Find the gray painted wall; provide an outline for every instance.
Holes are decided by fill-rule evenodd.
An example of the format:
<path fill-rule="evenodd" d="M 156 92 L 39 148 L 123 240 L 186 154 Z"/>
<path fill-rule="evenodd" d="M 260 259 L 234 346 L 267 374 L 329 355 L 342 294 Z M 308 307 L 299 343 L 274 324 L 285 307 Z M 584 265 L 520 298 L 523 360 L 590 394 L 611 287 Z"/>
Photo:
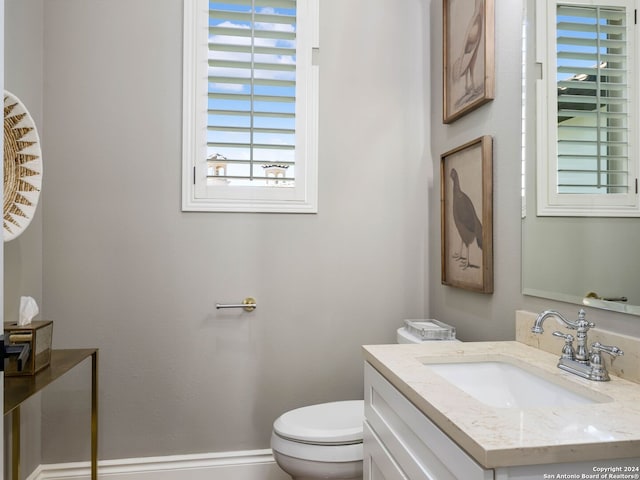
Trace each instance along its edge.
<path fill-rule="evenodd" d="M 536 311 L 554 308 L 570 316 L 575 315 L 580 307 L 576 305 L 521 295 L 521 268 L 521 133 L 522 17 L 525 0 L 495 0 L 496 92 L 494 100 L 449 125 L 442 124 L 442 1 L 434 0 L 430 2 L 429 15 L 431 19 L 430 45 L 431 59 L 430 91 L 432 108 L 430 117 L 431 137 L 430 151 L 433 159 L 432 183 L 429 194 L 430 218 L 428 234 L 429 244 L 429 295 L 425 310 L 434 317 L 456 325 L 458 336 L 464 340 L 514 339 L 514 309 Z M 440 265 L 439 160 L 441 154 L 482 135 L 492 135 L 494 140 L 493 176 L 494 180 L 493 218 L 494 260 L 494 292 L 491 296 L 440 285 Z M 587 316 L 602 328 L 640 337 L 640 319 L 636 316 L 587 309 Z M 532 29 L 535 25 L 529 20 L 527 28 Z M 534 124 L 533 119 L 528 117 L 528 125 Z M 532 5 L 534 0 L 526 0 Z"/>
<path fill-rule="evenodd" d="M 19 98 L 28 109 L 35 122 L 42 137 L 43 129 L 43 111 L 42 107 L 43 81 L 43 47 L 42 0 L 7 0 L 5 4 L 6 23 L 5 28 L 5 88 Z M 5 260 L 4 265 L 5 284 L 4 289 L 4 309 L 5 321 L 17 321 L 20 297 L 26 295 L 34 297 L 40 306 L 42 301 L 42 204 L 40 204 L 28 228 L 16 239 L 4 245 Z M 42 200 L 47 185 L 43 184 Z M 44 153 L 42 161 L 46 161 Z"/>
<path fill-rule="evenodd" d="M 4 87 L 18 97 L 28 109 L 36 124 L 42 140 L 43 126 L 43 0 L 5 0 L 4 51 Z M 40 204 L 28 228 L 18 237 L 10 242 L 4 244 L 4 321 L 16 321 L 18 316 L 20 296 L 26 295 L 34 297 L 42 311 L 43 288 L 42 279 L 42 204 Z M 41 395 L 36 395 L 23 404 L 21 420 L 22 463 L 23 472 L 30 472 L 41 463 Z M 5 451 L 9 453 L 11 424 L 10 417 L 5 417 Z M 6 461 L 4 478 L 9 478 L 10 462 Z M 46 172 L 40 201 L 46 196 Z M 43 144 L 44 173 L 46 171 L 46 146 Z M 6 459 L 12 458 L 7 454 Z"/>
<path fill-rule="evenodd" d="M 458 336 L 465 340 L 514 339 L 514 311 L 523 305 L 520 290 L 520 181 L 521 155 L 520 150 L 521 26 L 522 2 L 495 0 L 495 63 L 496 67 L 495 96 L 494 100 L 448 125 L 442 124 L 442 20 L 431 21 L 430 49 L 432 70 L 430 80 L 431 103 L 431 154 L 433 158 L 433 184 L 428 198 L 432 220 L 429 224 L 429 242 L 430 258 L 435 259 L 430 265 L 430 300 L 428 309 L 435 318 L 456 325 Z M 440 154 L 483 135 L 493 135 L 493 170 L 494 294 L 483 294 L 441 285 L 440 254 Z M 442 19 L 442 1 L 430 1 L 430 19 Z"/>
<path fill-rule="evenodd" d="M 448 126 L 441 124 L 442 58 L 441 1 L 417 0 L 321 0 L 320 214 L 314 216 L 180 213 L 181 0 L 56 0 L 44 4 L 44 143 L 46 147 L 42 260 L 32 256 L 17 263 L 20 272 L 43 265 L 43 310 L 55 323 L 54 343 L 57 348 L 93 346 L 101 347 L 101 459 L 266 448 L 272 420 L 284 410 L 309 403 L 362 396 L 360 344 L 391 342 L 401 319 L 429 315 L 454 324 L 464 340 L 513 339 L 514 309 L 538 310 L 552 306 L 570 314 L 578 307 L 520 295 L 520 21 L 522 1 L 496 0 L 496 100 Z M 494 136 L 494 212 L 495 294 L 482 295 L 440 285 L 439 157 L 443 152 L 486 133 Z M 86 365 L 49 388 L 43 398 L 43 463 L 86 460 L 88 455 L 89 371 Z M 639 336 L 638 317 L 590 311 L 590 317 L 608 329 Z M 236 301 L 253 294 L 260 305 L 254 314 L 215 312 L 216 301 Z"/>
<path fill-rule="evenodd" d="M 55 347 L 100 347 L 100 455 L 102 459 L 267 448 L 273 420 L 287 409 L 316 402 L 363 397 L 361 343 L 391 343 L 402 320 L 424 315 L 424 266 L 428 160 L 425 156 L 424 79 L 422 70 L 426 57 L 423 34 L 428 30 L 421 0 L 321 1 L 320 160 L 319 214 L 315 215 L 181 213 L 180 206 L 182 0 L 58 0 L 44 4 L 44 95 L 47 198 L 43 205 L 44 308 L 54 323 Z M 43 463 L 88 459 L 88 408 L 88 371 L 86 367 L 47 389 L 43 397 Z M 250 295 L 258 300 L 258 309 L 251 314 L 215 310 L 215 302 L 237 302 Z"/>

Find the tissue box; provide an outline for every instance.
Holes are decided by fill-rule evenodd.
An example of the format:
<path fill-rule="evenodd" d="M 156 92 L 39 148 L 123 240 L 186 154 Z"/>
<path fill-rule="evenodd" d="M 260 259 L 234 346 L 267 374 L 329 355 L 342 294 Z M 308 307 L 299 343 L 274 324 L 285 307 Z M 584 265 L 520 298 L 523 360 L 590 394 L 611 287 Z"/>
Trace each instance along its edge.
<path fill-rule="evenodd" d="M 20 372 L 17 367 L 17 362 L 15 358 L 9 358 L 5 365 L 5 375 L 12 376 L 33 375 L 49 365 L 51 356 L 51 349 L 53 325 L 53 321 L 34 321 L 30 324 L 25 326 L 19 326 L 14 322 L 4 323 L 5 341 L 6 344 L 29 343 L 30 350 L 29 356 Z"/>

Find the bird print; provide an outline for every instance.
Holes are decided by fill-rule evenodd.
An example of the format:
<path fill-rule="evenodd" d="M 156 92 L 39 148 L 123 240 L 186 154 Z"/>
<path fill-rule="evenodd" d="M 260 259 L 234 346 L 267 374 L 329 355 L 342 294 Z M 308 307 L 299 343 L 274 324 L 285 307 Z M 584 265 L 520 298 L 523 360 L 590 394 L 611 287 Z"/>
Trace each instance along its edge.
<path fill-rule="evenodd" d="M 483 18 L 482 13 L 484 0 L 476 0 L 474 11 L 466 31 L 463 44 L 463 48 L 458 57 L 453 64 L 453 68 L 452 72 L 454 80 L 460 80 L 464 78 L 465 84 L 465 94 L 458 100 L 457 104 L 467 103 L 470 97 L 476 96 L 475 87 L 474 72 L 482 35 L 483 27 Z"/>
<path fill-rule="evenodd" d="M 482 225 L 477 215 L 472 200 L 461 189 L 458 174 L 454 167 L 450 173 L 453 184 L 453 195 L 452 206 L 454 223 L 461 239 L 460 252 L 452 256 L 459 260 L 463 270 L 472 267 L 477 268 L 477 266 L 470 263 L 469 247 L 475 240 L 479 248 L 482 249 Z M 462 255 L 463 246 L 466 246 L 466 256 Z"/>

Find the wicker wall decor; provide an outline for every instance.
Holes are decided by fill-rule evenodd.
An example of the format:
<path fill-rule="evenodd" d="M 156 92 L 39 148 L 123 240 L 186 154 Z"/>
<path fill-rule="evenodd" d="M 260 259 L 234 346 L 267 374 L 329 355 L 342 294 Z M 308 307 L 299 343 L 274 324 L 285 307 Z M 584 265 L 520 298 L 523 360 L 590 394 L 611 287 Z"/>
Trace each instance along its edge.
<path fill-rule="evenodd" d="M 33 119 L 24 105 L 16 96 L 5 90 L 4 95 L 4 188 L 3 211 L 3 229 L 4 241 L 9 241 L 19 236 L 30 223 L 37 206 L 42 183 L 42 177 L 43 169 L 40 142 L 36 127 Z"/>

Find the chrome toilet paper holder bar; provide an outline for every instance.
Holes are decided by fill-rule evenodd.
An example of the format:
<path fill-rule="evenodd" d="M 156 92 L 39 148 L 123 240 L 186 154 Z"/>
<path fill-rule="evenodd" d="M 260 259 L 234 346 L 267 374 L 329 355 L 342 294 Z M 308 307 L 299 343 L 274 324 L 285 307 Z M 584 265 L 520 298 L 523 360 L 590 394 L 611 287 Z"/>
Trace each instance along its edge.
<path fill-rule="evenodd" d="M 222 309 L 241 308 L 248 312 L 254 311 L 257 307 L 256 300 L 251 297 L 247 297 L 239 304 L 224 304 L 216 303 L 216 309 Z"/>

